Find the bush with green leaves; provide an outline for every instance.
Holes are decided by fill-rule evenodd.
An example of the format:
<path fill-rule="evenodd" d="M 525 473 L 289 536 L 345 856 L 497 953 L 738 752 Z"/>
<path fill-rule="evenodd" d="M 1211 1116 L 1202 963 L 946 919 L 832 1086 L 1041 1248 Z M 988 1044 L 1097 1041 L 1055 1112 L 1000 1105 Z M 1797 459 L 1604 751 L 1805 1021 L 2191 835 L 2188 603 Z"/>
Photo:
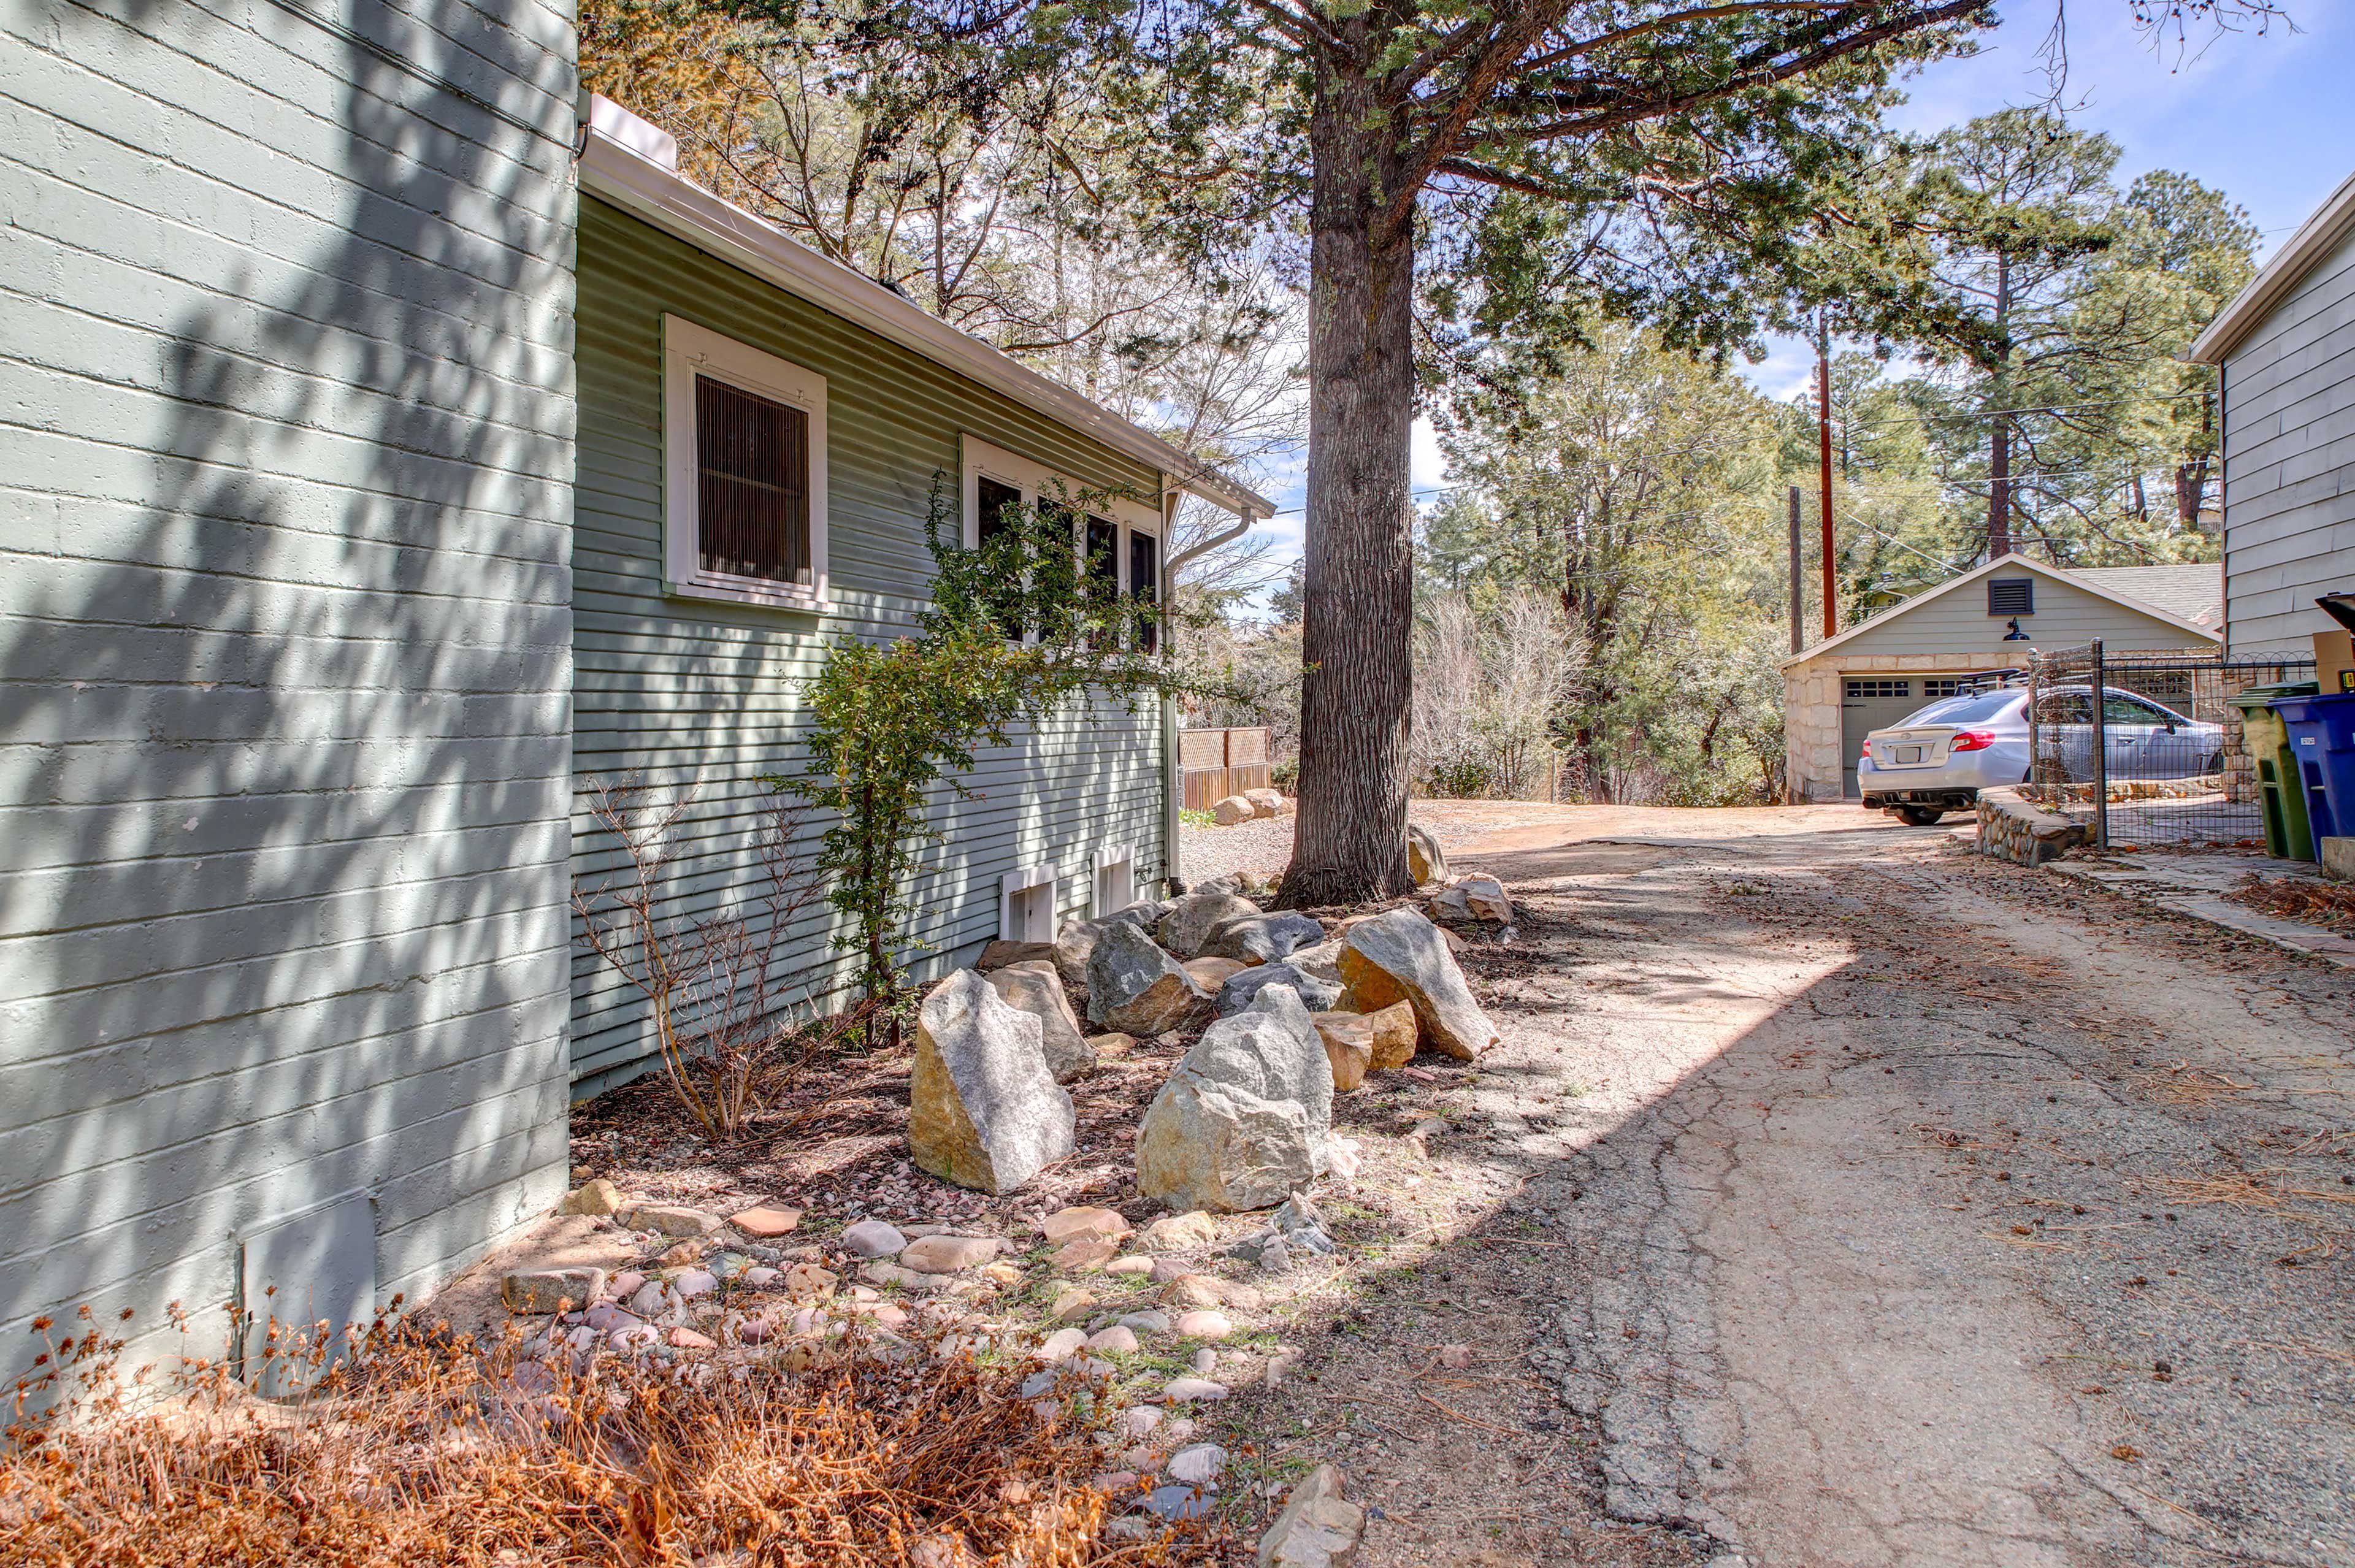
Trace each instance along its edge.
<path fill-rule="evenodd" d="M 1035 505 L 1006 506 L 975 549 L 962 545 L 954 488 L 945 475 L 935 475 L 925 530 L 937 571 L 914 635 L 886 642 L 850 638 L 835 643 L 807 689 L 812 720 L 806 773 L 770 778 L 772 786 L 831 812 L 817 865 L 833 878 L 827 897 L 851 923 L 841 944 L 857 955 L 857 981 L 868 1001 L 901 1011 L 904 962 L 921 944 L 908 929 L 907 892 L 926 845 L 943 837 L 931 810 L 941 784 L 964 800 L 977 794 L 963 782 L 981 747 L 1010 744 L 1016 725 L 1039 722 L 1065 706 L 1107 697 L 1138 706 L 1178 692 L 1182 683 L 1157 654 L 1162 615 L 1152 601 L 1111 591 L 1103 563 L 1082 560 L 1085 519 L 1109 498 L 1104 493 L 1059 488 Z"/>

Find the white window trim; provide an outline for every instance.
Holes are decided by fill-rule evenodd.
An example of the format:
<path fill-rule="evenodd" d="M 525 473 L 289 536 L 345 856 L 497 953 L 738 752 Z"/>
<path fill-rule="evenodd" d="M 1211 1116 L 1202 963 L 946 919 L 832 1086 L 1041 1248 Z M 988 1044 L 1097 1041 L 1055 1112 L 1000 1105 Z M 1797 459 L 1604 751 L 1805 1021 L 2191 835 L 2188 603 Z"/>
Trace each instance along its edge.
<path fill-rule="evenodd" d="M 1135 870 L 1136 857 L 1134 844 L 1122 844 L 1097 850 L 1092 858 L 1090 893 L 1092 904 L 1091 918 L 1101 919 L 1135 901 L 1136 875 Z M 1107 908 L 1102 894 L 1102 875 L 1108 869 L 1124 863 L 1128 864 L 1130 896 L 1117 904 Z"/>
<path fill-rule="evenodd" d="M 671 593 L 821 613 L 827 608 L 827 380 L 820 374 L 675 315 L 664 315 L 664 428 L 666 449 L 664 521 L 666 586 Z M 696 443 L 694 380 L 701 374 L 796 407 L 807 418 L 808 496 L 811 582 L 802 585 L 701 569 L 698 529 L 698 475 Z"/>
<path fill-rule="evenodd" d="M 1054 891 L 1057 880 L 1052 864 L 1041 864 L 1007 872 L 1001 877 L 998 930 L 1000 940 L 1042 942 L 1053 941 L 1057 912 Z M 1041 934 L 1016 934 L 1015 902 L 1018 896 L 1042 887 L 1050 890 L 1047 906 L 1046 931 Z"/>
<path fill-rule="evenodd" d="M 1052 499 L 1057 485 L 1074 496 L 1091 487 L 1035 460 L 967 434 L 963 436 L 963 469 L 961 491 L 962 539 L 965 549 L 979 548 L 978 481 L 985 475 L 1018 488 L 1025 505 L 1036 506 L 1043 495 Z M 1120 528 L 1114 549 L 1121 592 L 1130 592 L 1128 534 L 1146 533 L 1159 539 L 1163 531 L 1157 508 L 1118 495 L 1101 496 L 1093 509 L 1098 516 L 1106 516 Z M 1156 559 L 1166 559 L 1166 549 L 1157 550 Z"/>

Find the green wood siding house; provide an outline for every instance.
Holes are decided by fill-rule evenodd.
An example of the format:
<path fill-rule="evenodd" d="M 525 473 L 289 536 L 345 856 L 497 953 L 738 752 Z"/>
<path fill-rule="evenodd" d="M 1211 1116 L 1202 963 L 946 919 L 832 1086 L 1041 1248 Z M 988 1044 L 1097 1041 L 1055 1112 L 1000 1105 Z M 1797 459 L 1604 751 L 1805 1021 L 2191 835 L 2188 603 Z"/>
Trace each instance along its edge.
<path fill-rule="evenodd" d="M 577 782 L 639 777 L 658 790 L 693 792 L 678 895 L 702 903 L 734 899 L 753 872 L 748 836 L 769 776 L 802 767 L 803 686 L 834 639 L 904 634 L 932 570 L 923 530 L 936 482 L 954 493 L 970 539 L 983 496 L 1053 484 L 1113 494 L 1124 585 L 1159 593 L 1165 526 L 1182 491 L 1254 516 L 1273 509 L 1162 443 L 679 177 L 671 139 L 602 99 L 592 101 L 581 158 L 577 319 L 580 411 L 574 549 L 574 766 Z M 938 842 L 912 894 L 929 972 L 943 969 L 998 935 L 1043 935 L 1059 920 L 1172 874 L 1171 728 L 1162 712 L 1105 702 L 1058 719 L 980 758 L 969 801 L 941 791 Z M 794 558 L 759 575 L 713 569 L 697 451 L 740 389 L 800 431 L 806 482 Z M 641 999 L 591 957 L 575 955 L 571 1043 L 577 1094 L 645 1070 L 653 1048 Z M 837 982 L 832 910 L 821 905 L 793 935 L 793 965 L 815 999 Z M 575 816 L 574 866 L 593 880 L 619 854 L 584 814 Z"/>

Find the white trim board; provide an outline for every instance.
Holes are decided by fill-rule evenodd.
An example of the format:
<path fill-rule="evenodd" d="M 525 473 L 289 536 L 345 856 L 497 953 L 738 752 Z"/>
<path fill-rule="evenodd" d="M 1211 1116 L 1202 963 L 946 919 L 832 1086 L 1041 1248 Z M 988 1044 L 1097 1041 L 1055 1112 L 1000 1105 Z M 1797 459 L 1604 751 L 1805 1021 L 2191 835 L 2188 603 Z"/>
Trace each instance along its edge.
<path fill-rule="evenodd" d="M 795 241 L 780 230 L 686 179 L 676 172 L 676 144 L 657 130 L 602 96 L 592 95 L 578 160 L 581 188 L 634 213 L 703 251 L 938 363 L 1138 461 L 1214 506 L 1263 519 L 1274 514 L 1273 504 L 1152 434 L 940 320 L 876 283 Z"/>
<path fill-rule="evenodd" d="M 2182 356 L 2187 362 L 2220 365 L 2297 288 L 2316 264 L 2331 254 L 2355 227 L 2355 174 L 2349 176 L 2199 336 Z"/>
<path fill-rule="evenodd" d="M 1882 611 L 1842 633 L 1778 662 L 1778 669 L 1787 670 L 1834 650 L 1868 631 L 1882 627 L 1907 613 L 1966 585 L 1981 580 L 2000 568 L 2022 569 L 2053 581 L 2059 582 L 2192 635 L 2206 644 L 2222 645 L 2220 632 L 2186 621 L 2165 610 L 2103 588 L 2071 572 L 2011 552 Z"/>
<path fill-rule="evenodd" d="M 683 318 L 667 314 L 663 317 L 665 478 L 663 517 L 666 589 L 674 593 L 823 613 L 828 608 L 826 380 L 824 376 Z M 698 506 L 699 481 L 695 417 L 697 376 L 707 376 L 794 407 L 805 416 L 810 581 L 801 584 L 705 570 L 700 563 Z"/>

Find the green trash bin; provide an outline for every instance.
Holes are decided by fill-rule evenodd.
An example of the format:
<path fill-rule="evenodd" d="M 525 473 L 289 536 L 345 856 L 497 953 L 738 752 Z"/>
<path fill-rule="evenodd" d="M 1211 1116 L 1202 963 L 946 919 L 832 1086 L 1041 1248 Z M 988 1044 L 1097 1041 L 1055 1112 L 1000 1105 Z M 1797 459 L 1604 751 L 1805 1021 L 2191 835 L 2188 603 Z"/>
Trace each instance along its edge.
<path fill-rule="evenodd" d="M 2243 744 L 2256 769 L 2267 851 L 2274 858 L 2311 862 L 2317 859 L 2307 813 L 2304 789 L 2283 719 L 2267 705 L 2276 698 L 2317 695 L 2319 687 L 2313 680 L 2252 687 L 2228 699 L 2243 715 Z"/>

